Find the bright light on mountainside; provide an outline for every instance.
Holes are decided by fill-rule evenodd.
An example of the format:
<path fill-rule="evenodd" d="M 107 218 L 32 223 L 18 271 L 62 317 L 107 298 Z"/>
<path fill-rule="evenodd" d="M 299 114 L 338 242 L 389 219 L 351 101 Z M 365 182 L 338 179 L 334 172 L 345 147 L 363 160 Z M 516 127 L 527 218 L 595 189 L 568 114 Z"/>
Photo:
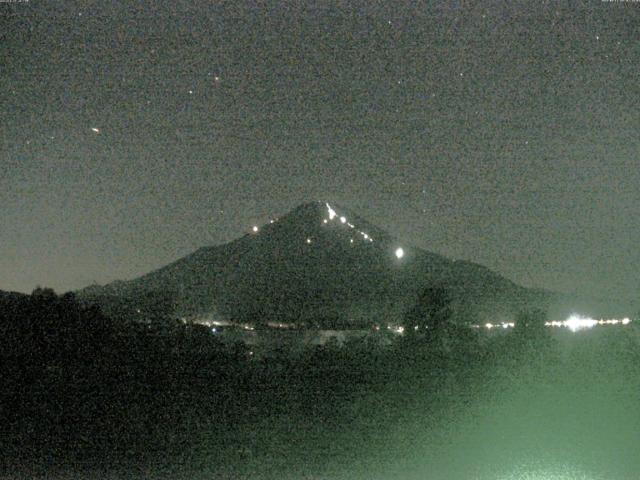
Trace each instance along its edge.
<path fill-rule="evenodd" d="M 336 217 L 337 214 L 336 213 L 331 206 L 327 203 L 326 205 L 328 210 L 329 215 L 329 219 L 332 220 Z"/>

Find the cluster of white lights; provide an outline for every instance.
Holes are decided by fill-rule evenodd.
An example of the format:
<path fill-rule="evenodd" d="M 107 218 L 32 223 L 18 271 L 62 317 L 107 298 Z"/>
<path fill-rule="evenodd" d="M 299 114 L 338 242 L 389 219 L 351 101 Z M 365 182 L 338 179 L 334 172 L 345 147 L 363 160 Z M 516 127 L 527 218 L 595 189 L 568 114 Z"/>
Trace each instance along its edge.
<path fill-rule="evenodd" d="M 253 227 L 252 225 L 251 231 L 254 233 L 258 233 L 260 229 L 260 227 L 256 225 L 254 225 Z M 271 219 L 269 220 L 269 224 L 273 224 L 279 219 L 277 218 L 275 219 Z"/>
<path fill-rule="evenodd" d="M 471 325 L 472 328 L 485 328 L 488 330 L 494 329 L 495 328 L 499 328 L 506 329 L 515 327 L 515 323 L 511 322 L 493 323 L 488 322 L 483 325 Z"/>
<path fill-rule="evenodd" d="M 391 331 L 391 332 L 396 334 L 403 335 L 405 330 L 405 327 L 400 325 L 396 325 L 388 324 L 387 326 L 387 330 Z M 376 330 L 379 330 L 379 327 L 376 326 Z"/>
<path fill-rule="evenodd" d="M 348 222 L 346 216 L 339 216 L 333 208 L 327 203 L 325 203 L 329 215 L 329 219 L 323 219 L 323 224 L 327 224 L 331 220 L 335 218 L 339 218 L 340 223 L 348 225 L 350 228 L 354 229 L 355 227 L 354 225 Z M 359 233 L 364 239 L 370 241 L 368 242 L 373 242 L 373 238 L 369 236 L 366 232 L 359 231 Z M 350 243 L 353 243 L 353 239 L 351 239 Z"/>
<path fill-rule="evenodd" d="M 627 325 L 632 321 L 628 318 L 618 319 L 603 319 L 597 320 L 589 317 L 585 317 L 575 314 L 563 321 L 553 321 L 544 323 L 546 326 L 555 327 L 564 327 L 569 329 L 574 332 L 580 330 L 594 327 L 597 325 Z"/>
<path fill-rule="evenodd" d="M 267 322 L 267 326 L 273 328 L 278 328 L 282 329 L 293 328 L 297 325 L 293 323 L 272 322 Z"/>
<path fill-rule="evenodd" d="M 341 224 L 348 225 L 351 229 L 355 229 L 355 225 L 348 222 L 346 216 L 338 216 L 337 212 L 327 203 L 325 203 L 327 210 L 329 218 L 323 219 L 323 224 L 327 224 L 332 219 L 339 218 Z M 399 246 L 395 251 L 395 255 L 398 259 L 403 258 L 405 254 L 404 250 Z M 367 233 L 362 231 L 358 231 L 365 241 L 374 242 L 373 238 Z M 258 233 L 260 229 L 257 225 L 253 225 L 251 230 L 254 234 Z M 312 241 L 311 238 L 306 238 L 306 243 L 311 245 Z M 349 243 L 353 244 L 355 239 L 351 238 Z M 272 219 L 269 223 L 272 224 L 276 221 Z"/>
<path fill-rule="evenodd" d="M 486 329 L 497 328 L 501 328 L 506 329 L 515 327 L 515 323 L 511 322 L 502 322 L 504 323 L 496 324 L 489 323 L 485 324 Z"/>
<path fill-rule="evenodd" d="M 574 332 L 580 330 L 594 327 L 597 325 L 627 325 L 632 321 L 628 318 L 618 319 L 602 319 L 598 320 L 575 314 L 563 321 L 555 321 L 545 322 L 545 326 L 550 327 L 564 327 Z M 506 329 L 515 327 L 515 322 L 489 323 L 489 322 L 482 325 L 471 325 L 472 328 L 484 328 L 488 330 L 496 328 L 501 328 Z"/>

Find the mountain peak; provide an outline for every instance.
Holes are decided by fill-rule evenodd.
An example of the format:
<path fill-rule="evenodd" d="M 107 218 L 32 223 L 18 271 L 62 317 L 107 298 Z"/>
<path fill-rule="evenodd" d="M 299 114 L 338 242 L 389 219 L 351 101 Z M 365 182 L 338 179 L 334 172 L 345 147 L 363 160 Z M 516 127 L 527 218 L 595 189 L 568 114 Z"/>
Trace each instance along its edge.
<path fill-rule="evenodd" d="M 101 293 L 126 297 L 137 303 L 149 293 L 159 292 L 169 296 L 177 314 L 216 312 L 229 318 L 260 322 L 269 319 L 318 322 L 338 318 L 375 322 L 398 319 L 426 286 L 436 284 L 448 287 L 459 296 L 457 301 L 475 309 L 486 303 L 490 312 L 495 313 L 494 304 L 501 303 L 505 309 L 513 309 L 513 300 L 522 296 L 519 287 L 496 274 L 490 276 L 487 271 L 456 263 L 438 255 L 401 244 L 392 235 L 332 201 L 316 200 L 301 204 L 286 214 L 252 230 L 244 236 L 227 244 L 201 249 L 164 267 L 118 286 L 114 284 L 103 289 Z"/>
<path fill-rule="evenodd" d="M 316 200 L 301 204 L 283 216 L 264 225 L 262 229 L 254 227 L 253 233 L 274 231 L 276 226 L 271 227 L 271 224 L 292 228 L 307 229 L 310 234 L 317 234 L 319 226 L 324 231 L 332 231 L 335 235 L 346 238 L 352 243 L 363 241 L 372 243 L 376 240 L 391 240 L 391 236 L 379 228 L 334 202 L 323 200 Z"/>

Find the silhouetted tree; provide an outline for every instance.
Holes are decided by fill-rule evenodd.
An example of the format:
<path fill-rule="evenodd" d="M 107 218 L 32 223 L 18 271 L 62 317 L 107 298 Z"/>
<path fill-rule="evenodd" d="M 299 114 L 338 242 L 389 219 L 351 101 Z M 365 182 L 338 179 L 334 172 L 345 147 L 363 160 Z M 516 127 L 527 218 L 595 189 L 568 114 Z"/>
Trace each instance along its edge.
<path fill-rule="evenodd" d="M 44 288 L 38 285 L 32 292 L 31 296 L 33 300 L 41 302 L 53 302 L 58 298 L 53 288 Z"/>
<path fill-rule="evenodd" d="M 79 303 L 73 293 L 66 293 L 59 297 L 53 289 L 37 287 L 30 296 L 25 296 L 10 306 L 0 305 L 3 311 L 1 316 L 4 334 L 0 340 L 0 355 L 26 359 L 33 363 L 80 359 L 85 359 L 93 355 L 109 340 L 111 333 L 111 324 L 96 308 L 86 307 Z"/>
<path fill-rule="evenodd" d="M 516 332 L 530 336 L 536 336 L 544 333 L 545 329 L 545 323 L 547 320 L 547 314 L 544 310 L 537 308 L 522 311 L 516 316 L 515 323 L 515 332 Z"/>
<path fill-rule="evenodd" d="M 407 333 L 411 334 L 417 330 L 421 332 L 427 331 L 432 334 L 436 334 L 444 329 L 450 322 L 452 313 L 450 296 L 448 291 L 444 288 L 439 286 L 431 286 L 423 290 L 416 303 L 405 315 L 405 328 Z"/>
<path fill-rule="evenodd" d="M 515 320 L 515 327 L 513 331 L 511 346 L 520 352 L 525 354 L 528 361 L 545 356 L 549 356 L 553 350 L 554 343 L 552 339 L 550 331 L 544 326 L 547 319 L 547 312 L 538 308 L 522 311 L 517 316 Z"/>

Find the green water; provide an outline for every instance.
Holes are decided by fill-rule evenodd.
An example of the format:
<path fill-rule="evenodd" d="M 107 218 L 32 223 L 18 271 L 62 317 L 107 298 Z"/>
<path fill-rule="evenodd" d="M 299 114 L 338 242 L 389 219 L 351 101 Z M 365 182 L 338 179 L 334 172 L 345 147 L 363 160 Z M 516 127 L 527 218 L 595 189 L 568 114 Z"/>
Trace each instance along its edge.
<path fill-rule="evenodd" d="M 500 355 L 486 363 L 439 370 L 427 360 L 414 364 L 417 371 L 401 364 L 389 370 L 385 381 L 353 393 L 341 403 L 339 397 L 330 397 L 319 417 L 311 411 L 280 409 L 278 413 L 246 423 L 229 436 L 228 443 L 213 453 L 207 447 L 217 442 L 205 432 L 181 465 L 168 470 L 176 477 L 195 478 L 388 479 L 565 479 L 636 479 L 640 470 L 640 350 L 632 330 L 604 328 L 585 332 L 557 334 L 553 348 L 543 352 L 534 351 L 523 361 Z"/>
<path fill-rule="evenodd" d="M 512 480 L 637 479 L 640 471 L 640 348 L 635 328 L 605 327 L 577 333 L 561 330 L 547 347 L 534 344 L 514 352 L 508 342 L 497 339 L 485 351 L 459 355 L 403 354 L 375 361 L 365 358 L 354 368 L 345 368 L 338 357 L 330 368 L 302 367 L 273 366 L 252 371 L 252 380 L 218 398 L 214 406 L 207 399 L 218 383 L 204 380 L 195 392 L 175 394 L 148 426 L 149 436 L 135 439 L 133 451 L 116 452 L 98 468 L 90 463 L 83 467 L 83 478 L 260 479 L 355 479 Z M 58 469 L 49 468 L 43 478 L 74 478 L 81 466 L 69 462 Z M 218 414 L 226 409 L 235 412 L 233 416 Z"/>

